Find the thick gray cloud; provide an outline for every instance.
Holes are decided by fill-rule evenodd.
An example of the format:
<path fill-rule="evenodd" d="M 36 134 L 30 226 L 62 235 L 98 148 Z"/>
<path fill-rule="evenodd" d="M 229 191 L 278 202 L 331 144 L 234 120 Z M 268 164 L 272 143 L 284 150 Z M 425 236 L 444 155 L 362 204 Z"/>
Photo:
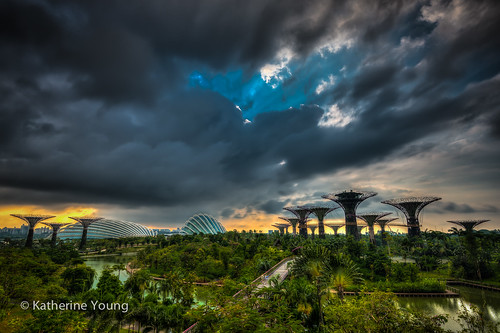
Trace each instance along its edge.
<path fill-rule="evenodd" d="M 133 207 L 151 206 L 192 207 L 214 204 L 224 217 L 236 216 L 231 206 L 275 214 L 288 200 L 275 197 L 291 195 L 300 189 L 290 184 L 351 167 L 357 167 L 380 161 L 396 152 L 405 159 L 440 144 L 435 142 L 414 144 L 419 140 L 456 126 L 481 124 L 490 131 L 484 141 L 499 139 L 500 43 L 495 33 L 500 30 L 499 5 L 495 2 L 423 2 L 321 1 L 259 1 L 140 2 L 88 1 L 84 2 L 4 1 L 0 4 L 0 139 L 0 196 L 5 204 L 97 203 Z M 346 59 L 346 74 L 318 95 L 311 82 L 303 82 L 308 104 L 281 111 L 266 110 L 256 115 L 251 124 L 244 124 L 244 116 L 231 101 L 216 92 L 188 86 L 190 72 L 202 68 L 217 74 L 241 69 L 249 77 L 266 64 L 274 61 L 278 52 L 286 46 L 294 52 L 295 71 L 285 84 L 290 87 L 307 80 L 308 58 L 322 45 L 338 38 L 352 39 L 352 46 L 342 51 L 355 61 Z M 352 119 L 346 126 L 317 126 L 327 110 L 325 105 L 334 105 Z M 465 211 L 467 207 L 450 204 L 445 211 Z"/>

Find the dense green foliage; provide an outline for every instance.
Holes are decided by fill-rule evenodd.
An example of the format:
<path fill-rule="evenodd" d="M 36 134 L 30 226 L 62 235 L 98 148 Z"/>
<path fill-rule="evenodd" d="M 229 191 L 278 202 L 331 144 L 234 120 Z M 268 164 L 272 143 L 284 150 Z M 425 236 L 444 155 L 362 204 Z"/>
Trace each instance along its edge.
<path fill-rule="evenodd" d="M 270 238 L 263 234 L 249 233 L 242 234 L 235 232 L 229 232 L 224 235 L 220 234 L 216 235 L 173 236 L 160 242 L 159 248 L 155 249 L 151 247 L 140 252 L 134 262 L 135 267 L 148 268 L 151 273 L 158 276 L 168 275 L 172 272 L 199 282 L 206 282 L 228 278 L 244 283 L 248 283 L 267 270 L 282 259 L 291 255 L 290 247 L 295 247 L 296 241 L 291 239 L 281 242 L 276 242 L 277 239 Z"/>
<path fill-rule="evenodd" d="M 379 236 L 375 246 L 363 237 L 360 242 L 345 236 L 306 240 L 290 235 L 268 235 L 251 232 L 229 232 L 223 235 L 202 235 L 113 240 L 89 240 L 89 249 L 96 253 L 127 251 L 133 247 L 138 252 L 131 266 L 137 269 L 123 284 L 117 274 L 126 274 L 124 265 L 109 267 L 100 274 L 96 288 L 91 289 L 97 274 L 83 262 L 75 248 L 75 243 L 60 243 L 52 250 L 43 242 L 36 242 L 32 250 L 11 246 L 0 248 L 0 332 L 114 332 L 121 330 L 152 332 L 165 331 L 180 332 L 197 321 L 195 332 L 389 332 L 442 332 L 446 318 L 434 317 L 399 307 L 393 292 L 442 292 L 445 284 L 434 277 L 461 277 L 493 283 L 499 280 L 500 239 L 496 233 L 482 233 L 449 235 L 436 232 L 424 232 L 420 238 L 409 239 L 404 236 L 389 236 L 387 246 L 381 246 Z M 294 260 L 289 277 L 282 282 L 272 278 L 269 286 L 258 290 L 248 287 L 236 297 L 232 296 L 284 258 L 293 256 Z M 82 303 L 88 306 L 87 311 L 20 310 L 20 301 L 46 301 Z M 478 309 L 472 312 L 463 310 L 460 315 L 463 332 L 494 332 L 496 328 L 484 320 L 483 313 Z M 92 308 L 92 302 L 126 305 L 126 311 L 121 308 L 102 310 Z M 357 296 L 345 297 L 347 291 L 356 291 Z M 403 262 L 394 262 L 393 256 L 400 256 Z M 193 283 L 208 283 L 206 287 L 197 287 Z"/>

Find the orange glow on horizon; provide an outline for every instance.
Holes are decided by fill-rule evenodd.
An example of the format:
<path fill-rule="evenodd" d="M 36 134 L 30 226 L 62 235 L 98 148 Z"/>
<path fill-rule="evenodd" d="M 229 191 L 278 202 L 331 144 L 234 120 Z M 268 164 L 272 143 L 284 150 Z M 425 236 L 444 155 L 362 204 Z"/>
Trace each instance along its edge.
<path fill-rule="evenodd" d="M 63 209 L 62 210 L 48 209 L 38 206 L 4 206 L 0 208 L 0 228 L 7 227 L 11 228 L 15 227 L 20 228 L 24 224 L 23 221 L 17 218 L 10 216 L 10 214 L 33 214 L 54 215 L 55 217 L 45 221 L 49 222 L 74 223 L 77 222 L 69 218 L 69 216 L 79 217 L 91 215 L 97 215 L 98 209 L 92 207 L 76 206 L 70 206 Z M 43 227 L 46 225 L 38 224 L 37 227 Z"/>

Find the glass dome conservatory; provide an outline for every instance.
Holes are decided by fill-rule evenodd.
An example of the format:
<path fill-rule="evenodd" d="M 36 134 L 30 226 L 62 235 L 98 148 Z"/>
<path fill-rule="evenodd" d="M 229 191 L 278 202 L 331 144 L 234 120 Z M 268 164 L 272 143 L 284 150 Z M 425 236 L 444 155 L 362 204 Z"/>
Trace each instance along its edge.
<path fill-rule="evenodd" d="M 150 229 L 137 223 L 118 220 L 103 219 L 93 223 L 89 226 L 87 238 L 92 239 L 118 238 L 127 237 L 136 237 L 155 236 L 154 232 Z M 83 226 L 79 223 L 75 223 L 61 230 L 58 235 L 62 239 L 78 239 L 82 237 Z"/>
<path fill-rule="evenodd" d="M 206 214 L 196 214 L 187 220 L 185 225 L 182 230 L 187 234 L 211 234 L 224 233 L 227 231 L 221 223 L 211 216 Z"/>

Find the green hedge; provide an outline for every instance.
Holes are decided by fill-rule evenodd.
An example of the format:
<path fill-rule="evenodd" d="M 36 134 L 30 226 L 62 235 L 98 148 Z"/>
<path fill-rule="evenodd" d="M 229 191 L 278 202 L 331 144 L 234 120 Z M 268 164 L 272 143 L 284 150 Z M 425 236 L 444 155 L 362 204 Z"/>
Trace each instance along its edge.
<path fill-rule="evenodd" d="M 415 282 L 395 282 L 387 281 L 371 282 L 367 282 L 363 285 L 354 285 L 348 288 L 347 287 L 347 291 L 361 291 L 361 290 L 369 292 L 376 291 L 384 291 L 398 293 L 436 293 L 445 292 L 446 288 L 444 283 L 434 279 L 428 279 L 423 279 L 419 281 Z"/>

